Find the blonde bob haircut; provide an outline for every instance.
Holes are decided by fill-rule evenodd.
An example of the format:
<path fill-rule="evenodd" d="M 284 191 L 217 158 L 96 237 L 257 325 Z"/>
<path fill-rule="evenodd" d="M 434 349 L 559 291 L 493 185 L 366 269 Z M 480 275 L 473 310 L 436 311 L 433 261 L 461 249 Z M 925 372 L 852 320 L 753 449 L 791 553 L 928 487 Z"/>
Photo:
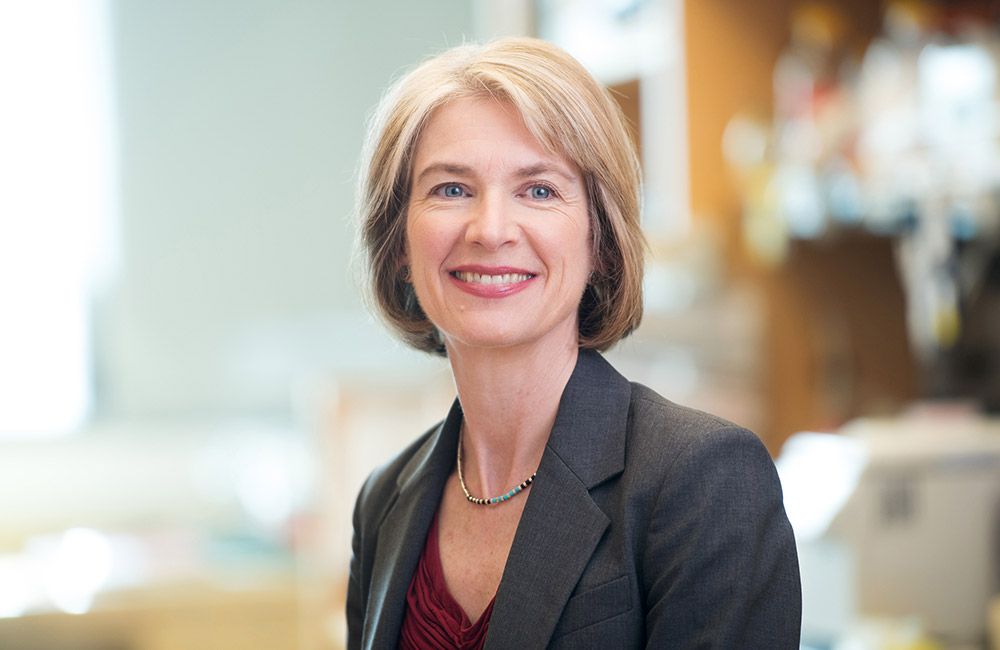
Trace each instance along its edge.
<path fill-rule="evenodd" d="M 641 177 L 637 157 L 620 108 L 605 89 L 570 55 L 545 41 L 528 38 L 507 38 L 480 45 L 461 45 L 430 58 L 397 81 L 386 93 L 371 119 L 360 172 L 357 206 L 371 300 L 385 320 L 407 343 L 421 350 L 445 355 L 442 337 L 419 305 L 403 262 L 406 251 L 406 217 L 411 185 L 412 159 L 420 134 L 435 110 L 448 102 L 468 97 L 492 97 L 516 107 L 529 131 L 547 151 L 561 155 L 580 168 L 587 192 L 594 271 L 579 304 L 579 346 L 604 351 L 637 328 L 642 316 L 642 283 L 645 243 L 639 222 Z"/>

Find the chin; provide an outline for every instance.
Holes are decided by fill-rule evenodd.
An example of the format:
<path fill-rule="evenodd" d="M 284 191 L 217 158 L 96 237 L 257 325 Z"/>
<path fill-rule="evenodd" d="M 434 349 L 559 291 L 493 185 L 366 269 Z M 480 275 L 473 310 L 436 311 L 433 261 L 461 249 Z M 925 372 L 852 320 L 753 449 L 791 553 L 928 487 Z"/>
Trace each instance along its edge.
<path fill-rule="evenodd" d="M 535 345 L 558 346 L 562 336 L 553 336 L 554 330 L 548 330 L 544 332 L 534 331 L 514 330 L 498 331 L 496 327 L 484 328 L 471 332 L 455 332 L 451 334 L 444 333 L 444 339 L 449 349 L 458 346 L 465 349 L 498 350 L 528 347 Z M 570 344 L 575 345 L 578 338 L 574 333 Z M 491 333 L 485 335 L 486 330 Z"/>
<path fill-rule="evenodd" d="M 520 337 L 512 336 L 498 335 L 495 333 L 489 336 L 475 335 L 462 336 L 446 335 L 444 337 L 446 345 L 449 349 L 456 347 L 467 349 L 499 350 L 507 348 L 511 348 L 531 341 Z"/>

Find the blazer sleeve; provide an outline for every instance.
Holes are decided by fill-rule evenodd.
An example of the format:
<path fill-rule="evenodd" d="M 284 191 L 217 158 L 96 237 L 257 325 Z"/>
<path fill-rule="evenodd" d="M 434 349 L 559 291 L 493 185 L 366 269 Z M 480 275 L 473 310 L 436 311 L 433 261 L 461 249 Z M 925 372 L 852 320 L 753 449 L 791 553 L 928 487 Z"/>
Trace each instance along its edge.
<path fill-rule="evenodd" d="M 370 561 L 367 557 L 364 530 L 363 515 L 365 507 L 365 500 L 372 478 L 370 475 L 358 495 L 353 512 L 352 554 L 350 562 L 346 604 L 347 634 L 347 650 L 357 650 L 361 647 L 364 622 L 369 585 L 366 576 L 370 570 Z"/>
<path fill-rule="evenodd" d="M 688 648 L 795 649 L 800 646 L 801 596 L 795 540 L 783 507 L 781 487 L 773 464 L 763 444 L 751 431 L 729 426 L 692 438 L 669 465 L 651 515 L 643 549 L 643 585 L 646 596 L 646 629 L 649 648 Z"/>

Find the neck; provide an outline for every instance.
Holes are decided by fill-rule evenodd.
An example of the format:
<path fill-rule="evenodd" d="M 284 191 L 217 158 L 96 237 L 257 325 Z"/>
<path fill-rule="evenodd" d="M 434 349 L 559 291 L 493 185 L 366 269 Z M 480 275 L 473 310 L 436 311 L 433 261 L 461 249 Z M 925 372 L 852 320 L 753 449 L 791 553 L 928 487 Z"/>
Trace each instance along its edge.
<path fill-rule="evenodd" d="M 578 349 L 575 342 L 561 345 L 538 346 L 531 349 L 464 349 L 460 346 L 449 346 L 448 351 L 463 412 L 463 470 L 468 488 L 479 496 L 493 496 L 505 492 L 536 471 L 554 422 L 562 393 L 576 364 Z"/>

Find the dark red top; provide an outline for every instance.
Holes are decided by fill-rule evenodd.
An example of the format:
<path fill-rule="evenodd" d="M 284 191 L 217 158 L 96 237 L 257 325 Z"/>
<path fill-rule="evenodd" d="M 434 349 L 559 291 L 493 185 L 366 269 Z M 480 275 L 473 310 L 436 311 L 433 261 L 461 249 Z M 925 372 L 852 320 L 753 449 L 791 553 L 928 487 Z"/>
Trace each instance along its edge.
<path fill-rule="evenodd" d="M 407 608 L 402 627 L 399 647 L 404 650 L 480 650 L 483 646 L 495 599 L 490 602 L 478 620 L 473 624 L 451 595 L 445 582 L 438 543 L 438 520 L 436 514 L 426 540 L 423 552 L 407 593 Z"/>

